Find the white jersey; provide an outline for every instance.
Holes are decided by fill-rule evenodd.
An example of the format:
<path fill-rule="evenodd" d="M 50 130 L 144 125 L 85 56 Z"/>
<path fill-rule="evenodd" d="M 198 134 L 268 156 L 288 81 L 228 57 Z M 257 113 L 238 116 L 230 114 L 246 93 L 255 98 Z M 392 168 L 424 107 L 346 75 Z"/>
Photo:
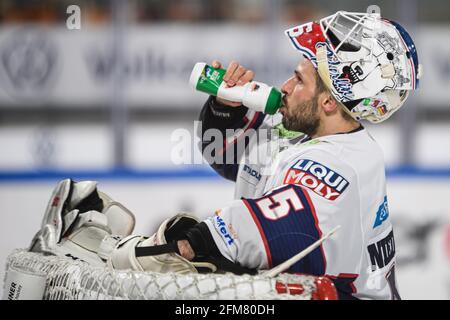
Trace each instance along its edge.
<path fill-rule="evenodd" d="M 215 216 L 205 220 L 221 253 L 229 259 L 249 268 L 269 269 L 287 260 L 317 240 L 324 234 L 339 225 L 339 231 L 306 257 L 290 268 L 288 272 L 325 275 L 333 279 L 341 297 L 367 299 L 399 299 L 395 276 L 395 247 L 387 200 L 384 162 L 381 149 L 365 129 L 361 127 L 353 132 L 326 136 L 307 141 L 283 141 L 268 164 L 250 164 L 243 160 L 238 167 L 236 178 L 236 201 L 217 211 Z"/>

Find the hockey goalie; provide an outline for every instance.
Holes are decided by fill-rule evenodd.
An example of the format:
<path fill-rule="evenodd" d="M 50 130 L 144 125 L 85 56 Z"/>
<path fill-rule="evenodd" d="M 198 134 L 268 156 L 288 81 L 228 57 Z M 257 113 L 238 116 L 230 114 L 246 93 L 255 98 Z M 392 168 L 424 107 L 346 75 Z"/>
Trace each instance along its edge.
<path fill-rule="evenodd" d="M 153 274 L 178 274 L 177 279 L 183 282 L 183 275 L 191 282 L 193 274 L 219 274 L 232 273 L 236 275 L 258 275 L 258 277 L 247 277 L 236 281 L 245 281 L 250 285 L 241 293 L 235 288 L 224 292 L 224 297 L 230 298 L 230 293 L 237 298 L 261 297 L 274 299 L 279 294 L 287 294 L 297 296 L 301 299 L 334 299 L 338 297 L 333 283 L 328 278 L 305 275 L 301 277 L 278 277 L 273 282 L 269 280 L 287 268 L 269 270 L 273 273 L 260 273 L 259 266 L 251 263 L 244 267 L 234 258 L 222 253 L 223 245 L 233 246 L 235 251 L 246 251 L 247 254 L 240 253 L 240 257 L 247 257 L 245 261 L 255 258 L 255 244 L 251 240 L 255 234 L 251 235 L 244 245 L 239 244 L 241 238 L 236 233 L 245 229 L 232 230 L 233 234 L 228 234 L 229 225 L 225 224 L 219 212 L 202 222 L 191 214 L 181 213 L 162 222 L 155 234 L 149 237 L 132 234 L 135 223 L 134 215 L 124 206 L 97 188 L 97 182 L 91 181 L 74 182 L 70 178 L 59 182 L 51 195 L 40 229 L 32 240 L 29 251 L 46 255 L 64 257 L 66 261 L 75 260 L 87 265 L 108 270 L 149 272 Z M 206 296 L 221 296 L 221 292 L 211 291 L 209 282 Z M 317 241 L 304 252 L 304 256 L 319 245 L 322 241 Z M 227 289 L 229 280 L 225 280 L 225 286 L 218 286 Z M 21 283 L 26 283 L 29 279 L 20 278 Z M 235 207 L 235 213 L 239 214 L 239 207 Z M 222 282 L 220 277 L 213 281 Z M 160 295 L 152 292 L 152 297 Z M 255 292 L 260 288 L 264 292 Z M 56 277 L 63 277 L 62 272 Z M 75 298 L 71 293 L 68 298 Z M 259 261 L 264 261 L 262 255 Z M 27 290 L 31 283 L 27 283 Z M 89 290 L 82 293 L 88 294 Z"/>
<path fill-rule="evenodd" d="M 340 224 L 339 232 L 290 266 L 286 272 L 328 277 L 334 281 L 340 299 L 400 299 L 395 274 L 395 246 L 393 228 L 389 214 L 384 163 L 381 149 L 360 121 L 365 120 L 376 123 L 386 120 L 404 104 L 410 92 L 417 88 L 421 71 L 415 46 L 409 34 L 398 23 L 382 18 L 378 14 L 339 12 L 328 17 L 289 29 L 286 34 L 293 45 L 303 56 L 282 88 L 284 102 L 278 114 L 271 116 L 250 110 L 244 105 L 210 96 L 201 111 L 202 130 L 212 129 L 224 133 L 223 150 L 219 151 L 224 161 L 209 164 L 222 176 L 236 183 L 235 200 L 221 208 L 202 222 L 189 214 L 179 214 L 163 222 L 151 237 L 133 235 L 134 217 L 126 208 L 98 190 L 96 182 L 63 180 L 56 188 L 48 206 L 41 229 L 32 243 L 31 250 L 75 257 L 96 265 L 107 265 L 112 268 L 176 273 L 230 272 L 237 274 L 252 274 L 279 266 L 318 241 Z M 256 131 L 264 128 L 278 128 L 280 138 L 269 161 L 262 163 L 246 163 L 246 157 L 233 152 L 237 140 L 226 136 L 227 130 Z M 223 79 L 229 87 L 253 81 L 254 72 L 233 61 L 228 67 Z M 204 137 L 201 150 L 206 151 L 211 142 Z M 220 69 L 221 63 L 214 60 L 213 66 Z"/>

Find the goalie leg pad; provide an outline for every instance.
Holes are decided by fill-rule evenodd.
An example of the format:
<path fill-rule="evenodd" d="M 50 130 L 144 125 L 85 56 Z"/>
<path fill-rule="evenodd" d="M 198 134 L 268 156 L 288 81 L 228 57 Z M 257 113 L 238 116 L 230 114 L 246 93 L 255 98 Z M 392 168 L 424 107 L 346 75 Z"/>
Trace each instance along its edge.
<path fill-rule="evenodd" d="M 53 253 L 64 238 L 70 237 L 79 228 L 83 225 L 87 217 L 80 215 L 89 212 L 101 212 L 106 219 L 106 224 L 102 221 L 101 225 L 107 225 L 111 233 L 119 235 L 123 237 L 132 233 L 135 225 L 135 218 L 133 214 L 121 204 L 113 200 L 106 194 L 97 190 L 97 182 L 93 181 L 88 181 L 74 182 L 70 179 L 66 179 L 59 182 L 53 191 L 47 206 L 41 225 L 40 229 L 33 238 L 29 248 L 30 251 Z"/>
<path fill-rule="evenodd" d="M 74 259 L 79 259 L 94 265 L 104 265 L 103 259 L 97 255 L 100 246 L 104 239 L 110 236 L 110 230 L 107 225 L 107 220 L 104 214 L 95 211 L 90 211 L 79 215 L 79 217 L 74 225 L 72 233 L 60 241 L 60 243 L 55 246 L 54 253 L 61 255 L 70 257 Z"/>
<path fill-rule="evenodd" d="M 108 220 L 108 225 L 111 230 L 112 234 L 124 236 L 124 237 L 129 235 L 133 232 L 135 225 L 135 217 L 132 212 L 119 202 L 113 200 L 109 196 L 99 190 L 98 193 L 103 202 L 104 207 L 102 211 L 106 216 Z"/>
<path fill-rule="evenodd" d="M 67 202 L 71 195 L 72 186 L 72 182 L 69 178 L 64 180 L 60 181 L 54 189 L 47 205 L 41 225 L 41 229 L 35 235 L 31 242 L 29 250 L 31 251 L 52 252 L 56 245 L 60 240 L 61 235 L 63 228 L 63 222 L 61 213 L 67 204 Z"/>

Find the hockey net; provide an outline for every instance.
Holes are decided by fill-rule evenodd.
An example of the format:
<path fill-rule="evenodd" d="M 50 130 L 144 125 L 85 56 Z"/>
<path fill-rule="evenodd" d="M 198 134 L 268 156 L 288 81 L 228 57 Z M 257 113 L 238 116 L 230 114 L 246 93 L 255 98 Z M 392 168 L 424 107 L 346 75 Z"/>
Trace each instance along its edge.
<path fill-rule="evenodd" d="M 305 275 L 282 274 L 274 278 L 269 278 L 262 275 L 253 276 L 247 275 L 239 276 L 231 274 L 164 274 L 152 272 L 123 271 L 91 266 L 84 262 L 65 257 L 60 257 L 31 252 L 24 250 L 17 250 L 9 255 L 6 265 L 6 271 L 20 269 L 32 274 L 45 274 L 46 282 L 43 300 L 102 300 L 107 299 L 136 300 L 194 299 L 247 300 L 279 299 L 322 300 L 337 299 L 336 291 L 331 280 L 325 277 L 317 277 Z"/>

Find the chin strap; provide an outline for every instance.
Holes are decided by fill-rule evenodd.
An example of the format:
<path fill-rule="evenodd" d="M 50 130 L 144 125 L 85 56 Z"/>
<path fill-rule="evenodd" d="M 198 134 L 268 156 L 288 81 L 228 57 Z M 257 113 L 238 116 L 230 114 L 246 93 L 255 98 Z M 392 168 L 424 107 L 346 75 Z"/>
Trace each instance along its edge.
<path fill-rule="evenodd" d="M 333 87 L 330 75 L 328 62 L 327 49 L 325 45 L 322 45 L 316 49 L 317 72 L 324 83 L 329 90 L 332 91 Z"/>

